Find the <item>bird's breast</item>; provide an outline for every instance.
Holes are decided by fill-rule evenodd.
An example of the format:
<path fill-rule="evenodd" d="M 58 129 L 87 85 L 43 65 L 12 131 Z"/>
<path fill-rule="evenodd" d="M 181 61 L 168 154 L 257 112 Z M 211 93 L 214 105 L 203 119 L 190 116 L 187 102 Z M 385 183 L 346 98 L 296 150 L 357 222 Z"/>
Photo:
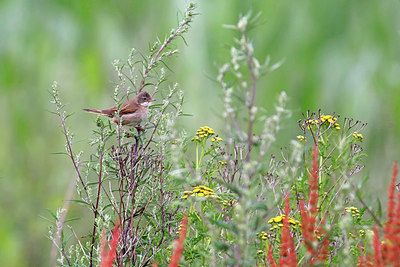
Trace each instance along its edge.
<path fill-rule="evenodd" d="M 140 109 L 136 111 L 137 112 L 122 115 L 121 118 L 123 126 L 124 125 L 136 125 L 138 124 L 146 118 L 148 113 L 148 109 Z M 118 118 L 113 118 L 116 119 Z"/>

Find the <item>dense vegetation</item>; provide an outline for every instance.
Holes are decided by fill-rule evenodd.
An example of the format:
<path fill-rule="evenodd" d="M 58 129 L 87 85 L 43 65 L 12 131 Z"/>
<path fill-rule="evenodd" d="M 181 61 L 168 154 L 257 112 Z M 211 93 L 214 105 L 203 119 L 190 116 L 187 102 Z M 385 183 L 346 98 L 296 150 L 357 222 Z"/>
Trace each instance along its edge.
<path fill-rule="evenodd" d="M 71 160 L 77 176 L 78 199 L 72 201 L 83 206 L 93 214 L 92 230 L 83 238 L 79 238 L 66 218 L 66 207 L 53 214 L 54 225 L 50 231 L 50 237 L 59 252 L 58 263 L 64 266 L 113 266 L 177 265 L 198 266 L 278 266 L 316 265 L 349 266 L 382 266 L 395 263 L 400 246 L 400 204 L 395 201 L 396 164 L 393 165 L 393 176 L 389 191 L 388 219 L 384 221 L 380 210 L 372 210 L 365 204 L 361 181 L 353 177 L 363 169 L 363 130 L 367 124 L 350 118 L 341 119 L 339 115 L 307 111 L 298 122 L 297 139 L 282 147 L 279 155 L 271 155 L 270 150 L 280 132 L 282 123 L 290 114 L 286 107 L 287 95 L 282 91 L 271 115 L 256 105 L 259 78 L 280 68 L 281 62 L 274 63 L 268 58 L 262 62 L 256 58 L 254 44 L 248 36 L 248 30 L 256 26 L 259 16 L 242 15 L 236 25 L 224 25 L 228 29 L 238 32 L 230 49 L 230 59 L 220 67 L 216 80 L 220 85 L 224 106 L 225 131 L 218 132 L 209 126 L 201 126 L 196 130 L 177 130 L 176 119 L 187 114 L 183 112 L 184 95 L 177 84 L 168 80 L 168 58 L 178 53 L 170 45 L 187 32 L 195 16 L 194 5 L 190 3 L 177 27 L 163 41 L 157 40 L 150 48 L 148 55 L 138 54 L 134 48 L 125 62 L 115 61 L 114 65 L 119 81 L 115 88 L 114 99 L 119 112 L 125 99 L 138 92 L 147 91 L 161 101 L 152 106 L 148 118 L 140 128 L 127 129 L 119 123 L 113 124 L 106 118 L 98 117 L 90 144 L 96 151 L 88 156 L 73 151 L 74 138 L 67 125 L 69 116 L 61 102 L 57 83 L 53 84 L 53 100 L 66 140 L 66 154 Z M 385 232 L 381 243 L 379 231 Z"/>

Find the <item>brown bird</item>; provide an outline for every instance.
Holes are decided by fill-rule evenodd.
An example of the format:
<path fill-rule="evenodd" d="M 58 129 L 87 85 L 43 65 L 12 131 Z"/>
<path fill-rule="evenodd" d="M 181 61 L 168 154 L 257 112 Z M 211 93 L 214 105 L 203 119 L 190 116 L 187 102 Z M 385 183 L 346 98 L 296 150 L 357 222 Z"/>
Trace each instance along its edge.
<path fill-rule="evenodd" d="M 121 125 L 127 125 L 134 126 L 138 124 L 146 118 L 148 113 L 149 107 L 154 100 L 149 93 L 145 92 L 140 92 L 131 100 L 121 105 L 119 112 L 117 107 L 106 109 L 101 110 L 93 109 L 82 109 L 85 111 L 92 113 L 105 115 L 111 118 L 111 122 L 118 123 L 121 121 Z"/>

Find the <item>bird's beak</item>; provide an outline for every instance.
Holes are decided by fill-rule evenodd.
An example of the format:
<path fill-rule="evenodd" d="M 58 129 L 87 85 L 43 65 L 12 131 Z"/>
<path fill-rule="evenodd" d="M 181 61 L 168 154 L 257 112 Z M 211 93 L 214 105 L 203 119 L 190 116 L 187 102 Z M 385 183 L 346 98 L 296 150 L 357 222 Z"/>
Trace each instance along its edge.
<path fill-rule="evenodd" d="M 152 98 L 150 101 L 152 102 L 157 100 Z"/>

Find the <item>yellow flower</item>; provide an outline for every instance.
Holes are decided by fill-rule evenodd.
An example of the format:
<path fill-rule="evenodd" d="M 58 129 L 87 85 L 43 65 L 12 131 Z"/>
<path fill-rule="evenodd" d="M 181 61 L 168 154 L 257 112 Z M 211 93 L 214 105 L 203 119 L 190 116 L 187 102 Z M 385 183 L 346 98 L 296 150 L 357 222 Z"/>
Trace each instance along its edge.
<path fill-rule="evenodd" d="M 350 235 L 348 236 L 355 239 L 358 237 L 352 233 L 347 234 Z"/>
<path fill-rule="evenodd" d="M 199 188 L 205 190 L 213 192 L 213 190 L 212 189 L 202 185 L 200 186 L 199 187 Z"/>
<path fill-rule="evenodd" d="M 279 226 L 275 225 L 269 229 L 271 230 L 271 231 L 275 229 L 278 229 L 278 227 Z"/>
<path fill-rule="evenodd" d="M 282 221 L 285 216 L 286 215 L 283 215 L 275 217 L 274 222 L 276 222 L 277 223 Z"/>
<path fill-rule="evenodd" d="M 354 131 L 353 136 L 355 139 L 361 141 L 359 142 L 363 142 L 363 135 L 356 132 L 355 133 Z"/>
<path fill-rule="evenodd" d="M 183 198 L 186 199 L 189 197 L 195 197 L 193 196 L 202 197 L 209 197 L 217 199 L 217 202 L 220 202 L 220 197 L 214 193 L 213 189 L 203 185 L 198 185 L 200 186 L 195 186 L 193 189 L 193 191 L 184 191 L 184 195 Z"/>
<path fill-rule="evenodd" d="M 200 142 L 204 140 L 207 140 L 209 136 L 215 135 L 216 134 L 214 130 L 211 128 L 207 126 L 201 126 L 196 132 L 195 138 L 194 136 L 192 139 L 192 141 L 198 141 Z M 213 138 L 212 140 L 213 142 L 218 141 L 222 141 L 218 138 Z"/>
<path fill-rule="evenodd" d="M 287 216 L 283 214 L 283 215 L 276 216 L 275 218 L 272 218 L 267 222 L 273 225 L 270 229 L 271 231 L 280 227 L 283 227 L 283 219 Z M 295 230 L 299 228 L 297 226 L 301 227 L 301 223 L 299 221 L 289 217 L 289 222 L 293 230 L 294 229 Z"/>
<path fill-rule="evenodd" d="M 345 207 L 345 211 L 352 214 L 351 215 L 351 216 L 358 219 L 360 218 L 360 214 L 359 210 L 355 207 Z"/>
<path fill-rule="evenodd" d="M 299 134 L 296 138 L 300 141 L 305 141 L 306 139 L 304 136 L 300 135 Z"/>
<path fill-rule="evenodd" d="M 365 231 L 363 230 L 359 230 L 359 234 L 362 238 L 365 234 Z"/>

